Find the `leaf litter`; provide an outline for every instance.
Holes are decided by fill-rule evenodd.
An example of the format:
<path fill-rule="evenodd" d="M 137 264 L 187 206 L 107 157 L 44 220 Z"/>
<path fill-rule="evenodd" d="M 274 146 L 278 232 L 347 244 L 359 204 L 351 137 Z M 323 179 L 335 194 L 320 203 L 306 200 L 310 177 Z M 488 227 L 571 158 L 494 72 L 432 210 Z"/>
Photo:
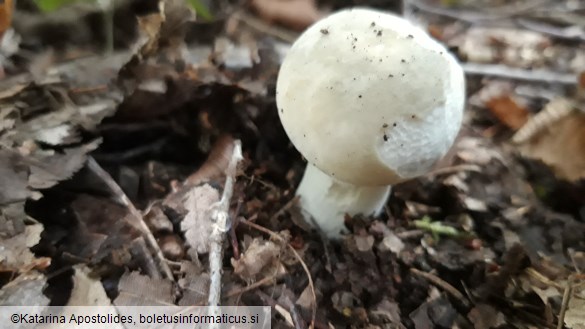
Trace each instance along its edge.
<path fill-rule="evenodd" d="M 511 18 L 495 1 L 487 8 L 415 4 L 434 31 L 466 61 L 480 65 L 487 77 L 468 75 L 470 101 L 463 128 L 450 155 L 442 161 L 442 168 L 427 176 L 395 186 L 384 213 L 375 221 L 357 216 L 345 222 L 352 232 L 338 242 L 326 240 L 302 224 L 294 194 L 305 163 L 289 142 L 274 109 L 274 83 L 284 45 L 267 36 L 282 35 L 271 23 L 275 20 L 293 27 L 308 19 L 314 21 L 314 12 L 290 21 L 261 14 L 260 25 L 248 15 L 238 13 L 239 28 L 216 32 L 207 47 L 184 43 L 197 22 L 181 1 L 154 1 L 148 14 L 141 13 L 137 25 L 142 35 L 130 52 L 76 60 L 35 72 L 12 75 L 0 82 L 0 184 L 0 234 L 1 304 L 108 303 L 119 305 L 206 305 L 212 283 L 208 238 L 213 227 L 210 211 L 225 189 L 225 178 L 234 139 L 242 140 L 244 159 L 235 182 L 229 210 L 230 225 L 223 244 L 223 302 L 231 305 L 272 305 L 274 327 L 287 327 L 500 328 L 553 327 L 582 328 L 585 322 L 582 310 L 585 239 L 582 114 L 579 87 L 566 82 L 544 83 L 531 67 L 561 74 L 582 74 L 582 49 L 574 43 L 575 35 L 559 37 L 559 31 L 547 29 L 549 21 L 571 27 L 572 15 L 558 5 L 544 4 L 516 12 L 522 26 L 511 27 Z M 489 64 L 521 69 L 523 82 L 501 74 Z M 465 16 L 472 13 L 494 25 L 474 27 Z M 220 18 L 215 24 L 234 24 Z"/>

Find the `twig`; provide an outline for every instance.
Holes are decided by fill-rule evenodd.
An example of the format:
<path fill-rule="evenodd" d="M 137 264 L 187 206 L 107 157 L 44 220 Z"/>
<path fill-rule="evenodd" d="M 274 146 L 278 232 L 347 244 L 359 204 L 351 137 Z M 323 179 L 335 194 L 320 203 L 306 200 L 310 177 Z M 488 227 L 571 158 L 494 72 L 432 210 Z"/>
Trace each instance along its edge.
<path fill-rule="evenodd" d="M 416 229 L 414 230 L 410 230 L 402 232 L 395 233 L 396 236 L 402 240 L 414 238 L 418 238 L 424 235 L 425 233 L 425 231 L 420 229 Z"/>
<path fill-rule="evenodd" d="M 438 15 L 447 17 L 467 22 L 468 23 L 475 24 L 481 21 L 491 21 L 504 19 L 518 15 L 532 10 L 543 5 L 547 4 L 550 0 L 528 1 L 519 5 L 515 3 L 510 5 L 502 6 L 489 10 L 480 11 L 456 8 L 451 8 L 433 5 L 423 0 L 407 0 L 410 5 L 414 6 L 423 11 Z"/>
<path fill-rule="evenodd" d="M 296 203 L 299 201 L 299 197 L 297 196 L 295 196 L 284 205 L 275 213 L 270 217 L 269 222 L 273 222 L 276 220 L 287 211 Z"/>
<path fill-rule="evenodd" d="M 221 200 L 213 206 L 214 208 L 212 212 L 211 219 L 214 223 L 212 232 L 209 240 L 210 246 L 209 258 L 210 268 L 210 285 L 208 301 L 211 315 L 219 315 L 219 308 L 221 297 L 221 283 L 222 271 L 223 249 L 223 243 L 228 227 L 230 201 L 232 197 L 234 184 L 236 177 L 238 163 L 243 159 L 242 155 L 241 144 L 240 140 L 235 140 L 231 158 L 225 171 L 226 179 Z"/>
<path fill-rule="evenodd" d="M 144 257 L 143 264 L 144 269 L 147 274 L 152 278 L 157 279 L 161 279 L 161 275 L 152 257 L 144 239 L 141 235 L 133 241 L 134 252 L 139 254 L 140 256 Z"/>
<path fill-rule="evenodd" d="M 522 27 L 541 33 L 550 35 L 554 37 L 571 40 L 585 41 L 585 31 L 581 28 L 577 26 L 561 27 L 557 27 L 553 25 L 547 24 L 534 20 L 527 19 L 523 18 L 519 18 L 517 21 Z"/>
<path fill-rule="evenodd" d="M 553 83 L 573 85 L 577 84 L 578 79 L 576 74 L 568 73 L 562 73 L 546 70 L 528 70 L 510 67 L 505 65 L 493 64 L 461 63 L 465 73 L 469 75 L 478 75 L 491 76 L 495 77 L 536 82 Z"/>
<path fill-rule="evenodd" d="M 99 177 L 101 178 L 111 191 L 115 194 L 118 199 L 118 202 L 127 207 L 131 215 L 129 218 L 132 218 L 129 222 L 141 232 L 145 238 L 145 242 L 154 254 L 157 263 L 164 277 L 173 280 L 173 276 L 171 271 L 155 238 L 144 221 L 142 216 L 120 187 L 106 171 L 90 156 L 88 159 L 88 168 Z"/>
<path fill-rule="evenodd" d="M 281 242 L 286 244 L 289 249 L 299 261 L 307 275 L 313 299 L 313 303 L 311 324 L 309 328 L 315 328 L 316 308 L 317 302 L 316 298 L 316 294 L 314 284 L 309 268 L 298 253 L 281 235 L 263 227 L 248 220 L 242 220 L 240 223 L 267 234 Z"/>
<path fill-rule="evenodd" d="M 240 11 L 233 14 L 232 17 L 237 20 L 244 23 L 250 27 L 258 31 L 277 38 L 281 40 L 289 43 L 293 43 L 297 39 L 297 35 L 286 30 L 273 26 L 267 24 L 263 21 L 253 16 L 242 11 Z"/>
<path fill-rule="evenodd" d="M 448 167 L 440 168 L 436 170 L 434 170 L 426 174 L 426 176 L 434 176 L 450 174 L 456 173 L 464 171 L 479 172 L 481 172 L 481 167 L 471 164 L 463 164 L 459 165 L 456 165 Z"/>
<path fill-rule="evenodd" d="M 237 289 L 230 291 L 223 295 L 223 297 L 227 298 L 242 294 L 262 286 L 266 284 L 271 283 L 275 281 L 283 275 L 281 274 L 278 274 L 270 276 L 264 278 L 245 287 Z"/>
<path fill-rule="evenodd" d="M 295 329 L 301 329 L 305 327 L 306 325 L 298 311 L 297 308 L 288 295 L 285 295 L 283 299 L 283 304 L 288 308 L 288 312 L 290 313 L 294 326 Z"/>
<path fill-rule="evenodd" d="M 103 17 L 103 25 L 105 37 L 105 45 L 104 49 L 107 56 L 113 53 L 114 43 L 114 8 L 112 0 L 98 0 L 98 4 L 101 8 Z"/>
<path fill-rule="evenodd" d="M 573 291 L 574 277 L 572 274 L 568 279 L 564 290 L 561 306 L 560 313 L 558 317 L 557 329 L 562 329 L 564 326 L 564 320 L 565 316 L 571 297 Z"/>
<path fill-rule="evenodd" d="M 433 274 L 421 271 L 415 268 L 411 268 L 410 271 L 414 274 L 418 276 L 422 277 L 426 279 L 436 286 L 437 286 L 445 291 L 450 294 L 461 302 L 464 306 L 469 307 L 469 302 L 461 292 L 460 292 L 454 287 L 445 281 L 438 277 Z"/>

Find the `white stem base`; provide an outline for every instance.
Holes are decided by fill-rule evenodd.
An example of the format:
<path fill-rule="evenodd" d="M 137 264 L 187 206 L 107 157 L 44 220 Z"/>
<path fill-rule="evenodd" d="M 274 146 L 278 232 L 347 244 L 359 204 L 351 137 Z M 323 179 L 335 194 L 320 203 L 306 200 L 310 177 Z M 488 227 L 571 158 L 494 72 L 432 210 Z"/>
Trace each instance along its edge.
<path fill-rule="evenodd" d="M 310 224 L 314 222 L 308 217 L 311 216 L 322 231 L 330 238 L 339 238 L 341 232 L 347 231 L 344 225 L 344 218 L 346 213 L 353 216 L 359 214 L 366 216 L 378 216 L 385 204 L 390 194 L 391 186 L 357 186 L 335 180 L 312 165 L 308 163 L 305 173 L 297 190 L 297 194 L 300 198 L 300 204 L 305 217 Z"/>

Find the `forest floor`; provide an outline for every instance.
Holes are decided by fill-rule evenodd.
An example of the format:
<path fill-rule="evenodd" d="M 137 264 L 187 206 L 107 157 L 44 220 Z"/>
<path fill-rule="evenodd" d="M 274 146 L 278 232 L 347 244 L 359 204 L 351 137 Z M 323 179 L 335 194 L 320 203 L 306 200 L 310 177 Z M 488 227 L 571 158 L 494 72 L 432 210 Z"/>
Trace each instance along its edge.
<path fill-rule="evenodd" d="M 585 328 L 585 23 L 585 3 L 577 1 L 450 1 L 410 0 L 403 4 L 405 17 L 425 27 L 460 59 L 467 76 L 467 106 L 462 130 L 439 170 L 395 186 L 382 215 L 374 219 L 347 216 L 346 225 L 350 232 L 338 241 L 329 241 L 305 223 L 294 192 L 307 164 L 290 142 L 279 121 L 275 103 L 275 83 L 280 62 L 299 32 L 330 10 L 353 5 L 349 2 L 319 3 L 308 0 L 273 1 L 253 0 L 246 7 L 219 0 L 207 17 L 195 19 L 180 0 L 165 0 L 162 12 L 152 1 L 120 1 L 114 12 L 114 51 L 99 55 L 108 44 L 101 12 L 93 7 L 75 5 L 42 15 L 27 7 L 16 10 L 13 26 L 18 36 L 6 32 L 2 43 L 4 78 L 0 82 L 0 305 L 207 305 L 209 286 L 217 284 L 209 270 L 217 203 L 228 189 L 232 200 L 218 209 L 229 216 L 229 229 L 222 245 L 221 305 L 271 305 L 273 328 Z M 388 11 L 401 10 L 399 2 L 361 1 Z M 240 141 L 243 156 L 234 175 L 233 156 Z"/>

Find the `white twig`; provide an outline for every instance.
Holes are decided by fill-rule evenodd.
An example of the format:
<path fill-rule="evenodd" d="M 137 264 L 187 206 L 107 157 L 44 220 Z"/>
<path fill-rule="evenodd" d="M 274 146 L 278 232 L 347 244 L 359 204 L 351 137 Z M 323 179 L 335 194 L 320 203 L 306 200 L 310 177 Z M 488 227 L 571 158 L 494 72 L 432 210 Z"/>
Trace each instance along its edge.
<path fill-rule="evenodd" d="M 242 160 L 241 142 L 235 139 L 233 149 L 230 161 L 226 170 L 226 179 L 221 200 L 215 204 L 212 212 L 211 219 L 214 223 L 213 229 L 209 240 L 210 246 L 209 258 L 210 268 L 210 278 L 211 280 L 208 301 L 210 308 L 210 315 L 219 315 L 219 307 L 221 295 L 222 262 L 223 256 L 223 243 L 228 226 L 229 212 L 230 201 L 233 193 L 233 187 L 236 177 L 238 163 Z"/>
<path fill-rule="evenodd" d="M 555 83 L 573 85 L 577 84 L 577 75 L 572 73 L 562 73 L 540 69 L 530 70 L 510 67 L 505 65 L 495 64 L 461 63 L 466 74 L 471 75 L 480 75 L 511 79 L 545 83 Z"/>

